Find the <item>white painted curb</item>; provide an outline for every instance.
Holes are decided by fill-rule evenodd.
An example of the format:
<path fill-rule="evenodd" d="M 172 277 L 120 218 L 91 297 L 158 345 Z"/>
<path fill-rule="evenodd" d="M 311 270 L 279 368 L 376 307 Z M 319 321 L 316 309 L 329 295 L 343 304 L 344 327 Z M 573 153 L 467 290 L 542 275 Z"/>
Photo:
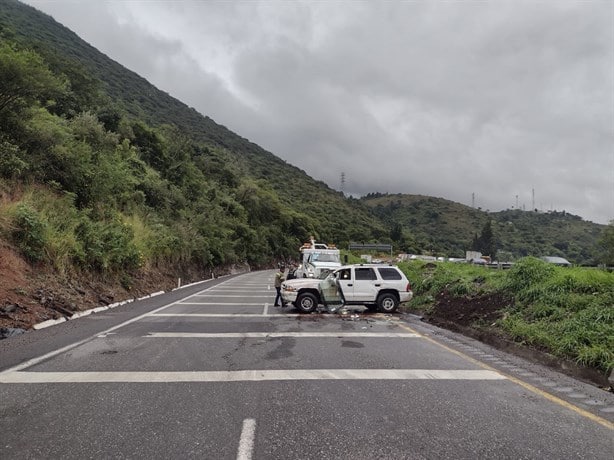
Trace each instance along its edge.
<path fill-rule="evenodd" d="M 158 291 L 151 294 L 138 298 L 125 300 L 105 306 L 101 306 L 87 310 L 74 313 L 74 314 L 69 317 L 63 317 L 56 319 L 48 320 L 38 323 L 33 326 L 33 329 L 37 330 L 45 328 L 71 320 L 72 320 L 87 316 L 91 314 L 115 308 L 119 306 L 160 295 L 165 293 L 165 291 Z"/>
<path fill-rule="evenodd" d="M 55 325 L 66 321 L 67 319 L 64 317 L 60 317 L 62 318 L 56 319 L 46 320 L 46 321 L 36 324 L 32 327 L 36 330 L 41 329 Z"/>
<path fill-rule="evenodd" d="M 138 298 L 126 300 L 104 306 L 97 307 L 92 309 L 77 312 L 69 317 L 63 317 L 56 319 L 48 320 L 38 323 L 33 326 L 33 329 L 37 330 L 45 328 L 71 320 L 72 320 L 87 316 L 91 314 L 115 308 L 119 306 L 157 296 L 165 293 L 165 291 L 158 291 L 151 294 Z M 212 278 L 210 279 L 202 280 L 172 289 L 170 292 L 199 284 L 216 278 Z M 223 278 L 231 275 L 221 275 L 217 278 Z"/>

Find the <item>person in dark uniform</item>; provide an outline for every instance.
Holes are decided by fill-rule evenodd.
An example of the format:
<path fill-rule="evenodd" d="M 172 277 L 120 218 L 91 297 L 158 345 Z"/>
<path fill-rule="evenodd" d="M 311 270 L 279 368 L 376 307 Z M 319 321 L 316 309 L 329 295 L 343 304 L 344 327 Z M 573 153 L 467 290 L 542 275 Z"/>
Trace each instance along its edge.
<path fill-rule="evenodd" d="M 281 298 L 281 285 L 284 280 L 284 276 L 285 268 L 284 266 L 280 266 L 278 271 L 275 275 L 275 281 L 274 283 L 276 291 L 276 296 L 274 306 L 277 307 L 281 307 L 283 306 Z"/>

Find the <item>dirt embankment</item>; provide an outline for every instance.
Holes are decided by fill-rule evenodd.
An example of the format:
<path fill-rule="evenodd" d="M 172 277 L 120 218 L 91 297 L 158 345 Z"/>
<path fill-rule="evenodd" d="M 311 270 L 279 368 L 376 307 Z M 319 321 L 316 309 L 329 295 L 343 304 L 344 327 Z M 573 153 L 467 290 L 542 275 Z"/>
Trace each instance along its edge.
<path fill-rule="evenodd" d="M 494 347 L 522 357 L 530 361 L 551 367 L 574 377 L 597 385 L 612 391 L 607 375 L 598 370 L 581 366 L 572 361 L 554 356 L 543 349 L 522 344 L 516 343 L 495 325 L 496 321 L 504 317 L 506 308 L 512 305 L 514 300 L 499 294 L 491 294 L 478 297 L 454 297 L 445 292 L 439 294 L 433 307 L 427 312 L 419 310 L 413 310 L 410 305 L 407 311 L 420 315 L 425 322 L 471 337 Z"/>
<path fill-rule="evenodd" d="M 30 329 L 36 324 L 51 319 L 56 319 L 63 316 L 69 317 L 76 312 L 146 295 L 163 290 L 169 290 L 177 286 L 180 277 L 183 284 L 211 277 L 211 273 L 188 271 L 181 273 L 171 273 L 158 269 L 147 269 L 128 277 L 97 277 L 90 275 L 74 275 L 60 274 L 46 267 L 32 267 L 18 254 L 11 248 L 0 244 L 0 337 Z"/>
<path fill-rule="evenodd" d="M 446 293 L 440 293 L 436 299 L 436 303 L 433 310 L 429 313 L 424 315 L 424 318 L 431 323 L 450 329 L 457 327 L 460 332 L 465 328 L 478 326 L 486 328 L 490 326 L 503 316 L 503 310 L 513 304 L 513 299 L 507 298 L 500 294 L 491 294 L 478 297 L 453 297 Z"/>

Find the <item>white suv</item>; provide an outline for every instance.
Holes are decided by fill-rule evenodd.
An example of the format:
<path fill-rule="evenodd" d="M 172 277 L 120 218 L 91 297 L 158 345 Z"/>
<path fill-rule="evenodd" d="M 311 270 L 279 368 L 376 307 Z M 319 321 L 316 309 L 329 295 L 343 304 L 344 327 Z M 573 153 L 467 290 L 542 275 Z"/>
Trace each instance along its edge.
<path fill-rule="evenodd" d="M 301 312 L 308 313 L 315 311 L 319 303 L 323 304 L 333 311 L 340 305 L 364 305 L 371 311 L 378 309 L 383 312 L 391 313 L 397 310 L 399 304 L 411 300 L 413 295 L 410 284 L 403 272 L 396 266 L 373 264 L 360 264 L 343 266 L 332 272 L 323 279 L 295 279 L 286 281 L 282 284 L 281 293 L 284 304 L 291 303 Z"/>

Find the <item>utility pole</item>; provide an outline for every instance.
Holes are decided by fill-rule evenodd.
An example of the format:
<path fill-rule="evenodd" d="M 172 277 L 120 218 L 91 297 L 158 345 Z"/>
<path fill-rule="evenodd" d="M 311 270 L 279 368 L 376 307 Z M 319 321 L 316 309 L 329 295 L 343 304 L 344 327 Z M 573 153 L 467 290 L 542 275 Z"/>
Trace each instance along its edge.
<path fill-rule="evenodd" d="M 475 194 L 476 193 L 472 192 L 472 208 L 475 208 Z"/>

